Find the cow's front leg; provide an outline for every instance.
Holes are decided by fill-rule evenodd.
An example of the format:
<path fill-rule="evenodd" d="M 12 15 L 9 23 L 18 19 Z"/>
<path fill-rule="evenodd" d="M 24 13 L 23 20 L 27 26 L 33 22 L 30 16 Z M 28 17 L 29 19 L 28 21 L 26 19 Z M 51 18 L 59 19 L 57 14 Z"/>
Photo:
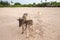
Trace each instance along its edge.
<path fill-rule="evenodd" d="M 24 32 L 24 25 L 22 25 L 22 35 Z"/>
<path fill-rule="evenodd" d="M 22 35 L 26 29 L 26 24 L 23 24 L 22 27 Z"/>

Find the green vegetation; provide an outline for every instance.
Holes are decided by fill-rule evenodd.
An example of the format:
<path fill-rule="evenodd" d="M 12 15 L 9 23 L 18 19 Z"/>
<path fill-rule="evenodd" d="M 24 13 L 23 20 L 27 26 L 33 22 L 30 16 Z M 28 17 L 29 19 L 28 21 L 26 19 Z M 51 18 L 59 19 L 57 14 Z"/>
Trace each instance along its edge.
<path fill-rule="evenodd" d="M 53 2 L 43 2 L 39 3 L 35 4 L 37 3 L 29 4 L 22 4 L 17 2 L 12 5 L 8 2 L 6 1 L 0 1 L 0 7 L 60 7 L 60 2 L 55 2 L 57 1 Z M 13 3 L 12 1 L 11 3 Z"/>
<path fill-rule="evenodd" d="M 6 1 L 0 1 L 0 7 L 6 7 L 11 6 L 9 5 L 11 4 Z"/>

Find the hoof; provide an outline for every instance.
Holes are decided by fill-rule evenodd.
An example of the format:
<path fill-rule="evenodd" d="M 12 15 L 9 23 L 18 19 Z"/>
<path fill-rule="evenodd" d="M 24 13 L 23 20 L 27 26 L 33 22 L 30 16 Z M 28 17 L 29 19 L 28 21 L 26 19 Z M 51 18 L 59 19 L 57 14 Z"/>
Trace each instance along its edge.
<path fill-rule="evenodd" d="M 20 33 L 23 34 L 25 32 Z"/>

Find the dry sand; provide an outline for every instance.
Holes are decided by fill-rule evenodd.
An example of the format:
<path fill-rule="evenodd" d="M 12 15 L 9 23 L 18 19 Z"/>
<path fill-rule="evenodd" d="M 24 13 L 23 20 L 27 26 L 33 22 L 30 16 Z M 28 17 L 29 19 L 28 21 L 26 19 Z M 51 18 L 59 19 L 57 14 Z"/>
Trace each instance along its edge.
<path fill-rule="evenodd" d="M 60 8 L 35 8 L 23 7 L 25 8 L 22 7 L 20 8 L 0 8 L 0 40 L 60 40 Z M 33 31 L 31 31 L 31 33 L 34 37 L 29 36 L 29 38 L 26 38 L 26 30 L 24 34 L 21 34 L 21 30 L 23 29 L 19 28 L 17 19 L 23 15 L 23 13 L 28 13 L 30 16 L 32 20 L 33 18 L 34 24 L 33 25 L 33 29 L 35 29 L 37 33 L 36 33 Z M 39 13 L 39 14 L 38 15 L 38 13 Z"/>

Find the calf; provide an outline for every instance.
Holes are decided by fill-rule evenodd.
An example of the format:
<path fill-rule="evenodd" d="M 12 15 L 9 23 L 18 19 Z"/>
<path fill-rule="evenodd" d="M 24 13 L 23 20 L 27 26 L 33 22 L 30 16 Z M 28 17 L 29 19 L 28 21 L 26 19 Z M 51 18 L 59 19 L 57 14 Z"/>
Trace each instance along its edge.
<path fill-rule="evenodd" d="M 19 27 L 22 27 L 22 35 L 24 32 L 27 28 L 28 27 L 29 28 L 31 28 L 29 27 L 33 25 L 33 21 L 29 19 L 27 21 L 27 16 L 28 18 L 27 14 L 24 14 L 23 17 L 18 19 L 19 23 Z"/>

